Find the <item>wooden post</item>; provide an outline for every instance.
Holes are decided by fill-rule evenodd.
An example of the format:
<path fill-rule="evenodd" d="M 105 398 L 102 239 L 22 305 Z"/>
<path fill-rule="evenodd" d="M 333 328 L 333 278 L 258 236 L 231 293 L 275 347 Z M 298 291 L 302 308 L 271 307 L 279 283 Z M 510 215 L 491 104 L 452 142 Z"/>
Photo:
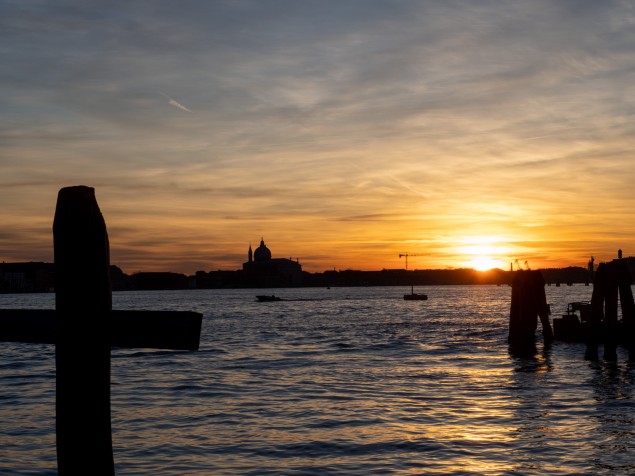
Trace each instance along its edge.
<path fill-rule="evenodd" d="M 600 263 L 597 268 L 593 282 L 593 289 L 591 299 L 591 313 L 588 333 L 586 337 L 586 347 L 585 358 L 592 360 L 598 359 L 598 349 L 603 319 L 604 321 L 604 304 L 606 293 L 606 286 L 608 271 L 606 263 Z"/>
<path fill-rule="evenodd" d="M 617 327 L 618 309 L 618 261 L 613 261 L 607 264 L 607 272 L 605 290 L 605 305 L 604 320 L 602 328 L 602 334 L 604 341 L 604 358 L 607 360 L 617 360 L 617 349 L 618 331 Z"/>
<path fill-rule="evenodd" d="M 530 289 L 527 271 L 517 271 L 514 275 L 512 282 L 512 293 L 508 342 L 514 348 L 533 346 L 535 342 L 534 334 L 537 327 L 536 310 L 535 304 L 530 297 L 531 292 Z"/>
<path fill-rule="evenodd" d="M 619 260 L 617 263 L 618 269 L 618 283 L 621 307 L 622 311 L 622 319 L 624 336 L 623 337 L 629 351 L 629 360 L 635 360 L 635 303 L 631 287 L 632 283 L 632 279 L 627 262 L 624 260 Z"/>
<path fill-rule="evenodd" d="M 510 346 L 518 350 L 525 350 L 532 349 L 535 344 L 535 332 L 537 328 L 537 321 L 539 316 L 542 324 L 544 340 L 548 345 L 553 339 L 553 334 L 549 320 L 549 312 L 544 289 L 544 279 L 539 271 L 522 271 L 516 271 L 512 283 L 512 296 L 510 312 L 510 320 L 508 341 Z"/>
<path fill-rule="evenodd" d="M 622 314 L 622 320 L 626 323 L 635 321 L 635 304 L 631 287 L 632 283 L 632 278 L 626 261 L 621 260 L 617 262 L 618 283 Z"/>
<path fill-rule="evenodd" d="M 544 287 L 545 283 L 544 278 L 539 271 L 536 271 L 532 281 L 533 287 L 533 295 L 536 302 L 538 316 L 541 323 L 543 334 L 543 340 L 545 344 L 552 344 L 554 337 L 552 328 L 549 320 L 550 310 L 546 299 L 546 295 Z"/>
<path fill-rule="evenodd" d="M 60 475 L 82 474 L 115 475 L 112 448 L 110 411 L 110 353 L 108 316 L 112 308 L 112 300 L 109 270 L 109 246 L 105 223 L 95 198 L 94 189 L 83 186 L 62 188 L 59 192 L 53 228 L 56 281 L 57 340 L 56 345 L 56 423 L 58 470 Z"/>

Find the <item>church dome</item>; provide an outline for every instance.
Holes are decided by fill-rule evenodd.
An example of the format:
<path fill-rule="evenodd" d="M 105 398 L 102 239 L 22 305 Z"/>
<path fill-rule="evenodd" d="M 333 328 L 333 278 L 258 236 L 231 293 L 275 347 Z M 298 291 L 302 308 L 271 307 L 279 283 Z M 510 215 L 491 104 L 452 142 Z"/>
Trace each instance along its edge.
<path fill-rule="evenodd" d="M 254 255 L 254 261 L 258 262 L 263 261 L 270 260 L 272 256 L 270 251 L 266 246 L 263 239 L 261 239 L 260 246 L 255 250 Z"/>

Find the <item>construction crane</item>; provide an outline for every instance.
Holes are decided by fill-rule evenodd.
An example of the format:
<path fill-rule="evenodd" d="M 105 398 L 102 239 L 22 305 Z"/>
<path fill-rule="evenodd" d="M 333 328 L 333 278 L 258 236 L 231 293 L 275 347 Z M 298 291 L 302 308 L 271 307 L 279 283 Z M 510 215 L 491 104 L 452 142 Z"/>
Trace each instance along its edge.
<path fill-rule="evenodd" d="M 413 254 L 399 254 L 399 258 L 405 257 L 405 269 L 407 272 L 408 268 L 408 257 L 411 256 L 415 257 L 419 255 Z"/>

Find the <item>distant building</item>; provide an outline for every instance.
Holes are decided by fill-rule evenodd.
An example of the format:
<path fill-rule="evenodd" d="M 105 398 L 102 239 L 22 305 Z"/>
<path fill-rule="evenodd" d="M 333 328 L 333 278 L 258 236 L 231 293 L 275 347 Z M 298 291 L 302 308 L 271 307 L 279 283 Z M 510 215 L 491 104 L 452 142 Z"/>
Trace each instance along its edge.
<path fill-rule="evenodd" d="M 259 247 L 253 252 L 250 244 L 248 252 L 248 261 L 243 264 L 243 271 L 246 284 L 253 286 L 268 287 L 277 287 L 300 286 L 302 283 L 302 268 L 298 261 L 284 258 L 273 258 L 270 250 L 265 244 L 262 238 Z"/>
<path fill-rule="evenodd" d="M 0 264 L 0 292 L 14 293 L 19 292 L 48 292 L 54 290 L 54 263 L 30 262 L 6 263 L 4 262 Z"/>

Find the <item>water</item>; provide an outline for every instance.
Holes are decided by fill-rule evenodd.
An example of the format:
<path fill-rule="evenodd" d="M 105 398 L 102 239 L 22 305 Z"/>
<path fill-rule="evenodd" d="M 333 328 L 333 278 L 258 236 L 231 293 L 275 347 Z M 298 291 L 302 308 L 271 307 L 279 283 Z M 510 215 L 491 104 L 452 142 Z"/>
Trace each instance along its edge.
<path fill-rule="evenodd" d="M 557 343 L 545 351 L 539 343 L 536 355 L 522 359 L 509 354 L 506 343 L 511 288 L 491 286 L 442 286 L 418 290 L 429 294 L 429 301 L 403 301 L 400 296 L 410 289 L 388 288 L 283 289 L 271 291 L 289 301 L 257 304 L 254 290 L 215 290 L 114 293 L 115 309 L 195 310 L 204 314 L 201 350 L 193 353 L 146 350 L 112 350 L 112 420 L 116 470 L 119 475 L 318 475 L 454 474 L 494 475 L 635 474 L 634 414 L 635 370 L 620 348 L 617 363 L 584 361 L 582 345 Z M 0 353 L 0 475 L 56 474 L 54 423 L 54 348 L 50 345 L 2 344 Z M 555 316 L 564 313 L 567 302 L 590 299 L 591 287 L 546 287 Z M 53 295 L 0 295 L 0 307 L 53 308 Z"/>

